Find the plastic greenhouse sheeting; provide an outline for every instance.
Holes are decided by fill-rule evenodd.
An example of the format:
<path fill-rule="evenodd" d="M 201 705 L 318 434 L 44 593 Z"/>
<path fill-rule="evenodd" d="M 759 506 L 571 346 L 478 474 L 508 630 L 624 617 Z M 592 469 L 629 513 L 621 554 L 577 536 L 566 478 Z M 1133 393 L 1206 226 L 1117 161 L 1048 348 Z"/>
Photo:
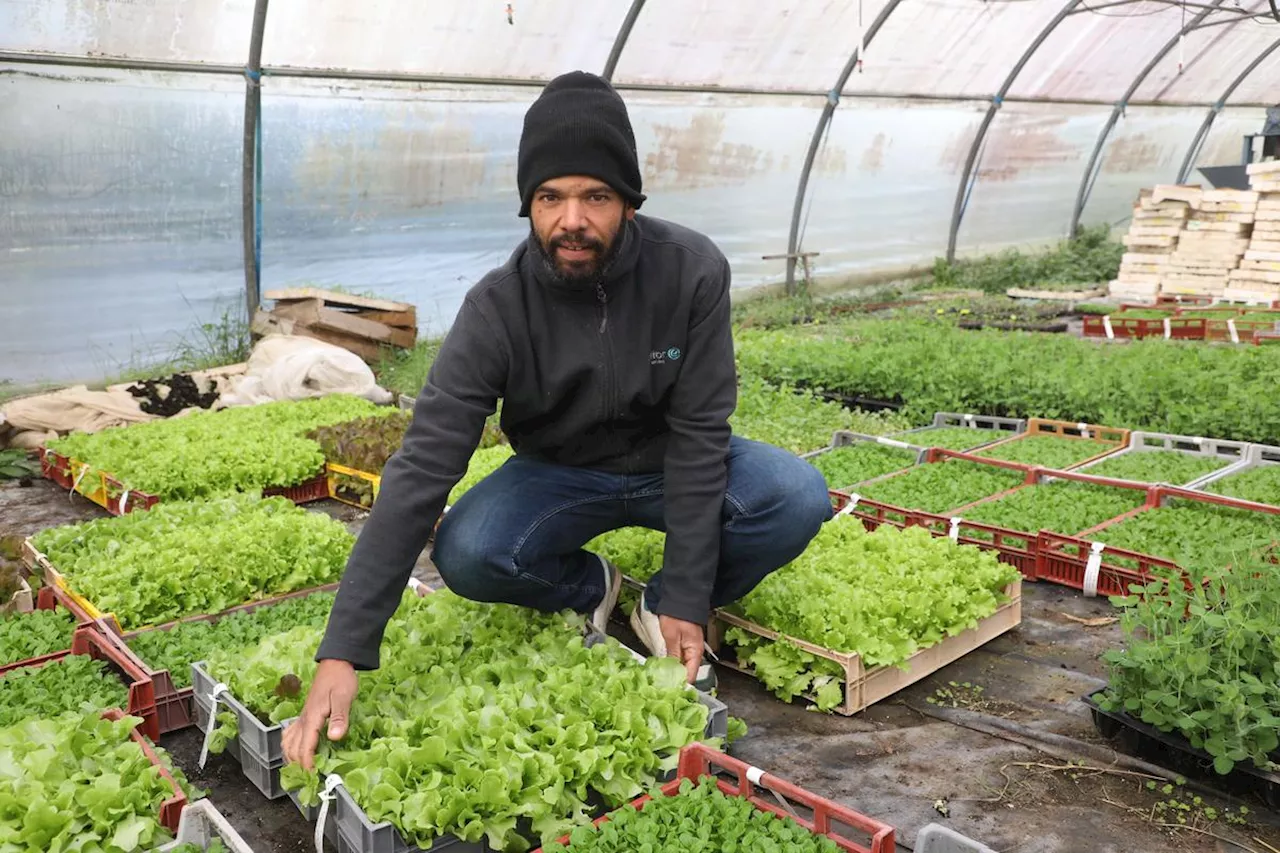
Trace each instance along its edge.
<path fill-rule="evenodd" d="M 1043 243 L 1067 235 L 1077 188 L 1115 102 L 1156 56 L 1104 143 L 1082 222 L 1122 224 L 1140 187 L 1172 181 L 1205 117 L 1250 63 L 1195 156 L 1196 165 L 1239 163 L 1241 135 L 1260 131 L 1280 77 L 1280 23 L 1267 18 L 1268 0 L 1210 0 L 1189 9 L 1154 0 L 1119 4 L 1053 0 L 757 0 L 445 1 L 271 0 L 264 21 L 262 94 L 261 287 L 340 284 L 415 302 L 425 334 L 444 331 L 468 287 L 507 256 L 529 227 L 516 216 L 515 156 L 523 113 L 546 79 L 575 68 L 611 73 L 631 108 L 651 213 L 706 231 L 731 258 L 736 289 L 784 281 L 788 241 L 793 221 L 819 280 L 850 281 L 926 267 L 945 252 L 959 195 L 958 254 Z M 254 18 L 254 0 L 0 0 L 0 381 L 91 380 L 161 356 L 194 324 L 243 310 L 242 155 L 246 63 Z M 814 134 L 818 144 L 797 220 L 794 208 Z M 968 187 L 961 184 L 970 150 L 978 152 Z M 998 107 L 982 139 L 975 137 L 992 106 Z M 1179 32 L 1202 12 L 1203 26 Z"/>

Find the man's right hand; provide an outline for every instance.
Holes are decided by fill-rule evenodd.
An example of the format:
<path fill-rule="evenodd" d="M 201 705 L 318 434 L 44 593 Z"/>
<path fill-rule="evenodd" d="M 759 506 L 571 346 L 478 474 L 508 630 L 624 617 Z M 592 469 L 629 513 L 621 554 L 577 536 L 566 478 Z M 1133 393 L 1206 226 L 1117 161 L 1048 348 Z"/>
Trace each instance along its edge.
<path fill-rule="evenodd" d="M 300 764 L 309 771 L 314 769 L 314 756 L 318 745 L 321 728 L 327 720 L 329 741 L 336 741 L 345 736 L 348 726 L 350 709 L 358 688 L 358 678 L 353 665 L 344 660 L 327 659 L 320 661 L 303 708 L 297 720 L 286 729 L 282 737 L 282 747 L 286 760 L 291 763 Z"/>

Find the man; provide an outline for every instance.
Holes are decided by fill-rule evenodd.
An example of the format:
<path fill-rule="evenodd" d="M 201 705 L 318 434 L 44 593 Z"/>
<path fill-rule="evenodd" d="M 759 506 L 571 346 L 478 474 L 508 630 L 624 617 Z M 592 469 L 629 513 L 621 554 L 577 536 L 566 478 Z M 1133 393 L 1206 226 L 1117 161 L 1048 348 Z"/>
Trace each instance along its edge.
<path fill-rule="evenodd" d="M 358 671 L 377 668 L 382 635 L 452 488 L 461 477 L 499 398 L 503 401 L 501 424 L 516 455 L 464 495 L 441 521 L 432 556 L 445 585 L 472 600 L 518 604 L 544 611 L 577 610 L 602 631 L 618 598 L 619 569 L 581 547 L 600 533 L 632 525 L 667 531 L 663 570 L 650 581 L 630 623 L 652 654 L 679 657 L 692 683 L 703 668 L 704 628 L 710 609 L 733 602 L 801 553 L 832 512 L 824 480 L 811 465 L 777 448 L 732 437 L 728 420 L 736 405 L 736 374 L 730 322 L 730 272 L 726 258 L 709 239 L 686 228 L 636 214 L 644 199 L 635 142 L 626 107 L 615 90 L 600 77 L 576 71 L 552 80 L 526 114 L 518 156 L 519 215 L 531 218 L 531 233 L 506 262 L 469 291 L 429 373 L 401 448 L 385 465 L 379 497 L 353 549 L 317 658 L 319 665 L 300 718 L 284 735 L 285 754 L 309 769 L 324 721 L 332 740 L 344 736 Z"/>

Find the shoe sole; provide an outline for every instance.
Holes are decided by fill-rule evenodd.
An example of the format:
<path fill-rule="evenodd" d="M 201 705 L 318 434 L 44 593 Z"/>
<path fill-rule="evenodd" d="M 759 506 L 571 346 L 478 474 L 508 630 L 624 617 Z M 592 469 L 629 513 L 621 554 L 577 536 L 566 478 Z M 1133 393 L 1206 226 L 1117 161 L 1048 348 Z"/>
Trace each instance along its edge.
<path fill-rule="evenodd" d="M 621 571 L 616 567 L 610 566 L 611 576 L 611 582 L 603 600 L 592 613 L 590 623 L 601 633 L 607 633 L 608 618 L 616 607 L 622 584 L 622 578 Z"/>

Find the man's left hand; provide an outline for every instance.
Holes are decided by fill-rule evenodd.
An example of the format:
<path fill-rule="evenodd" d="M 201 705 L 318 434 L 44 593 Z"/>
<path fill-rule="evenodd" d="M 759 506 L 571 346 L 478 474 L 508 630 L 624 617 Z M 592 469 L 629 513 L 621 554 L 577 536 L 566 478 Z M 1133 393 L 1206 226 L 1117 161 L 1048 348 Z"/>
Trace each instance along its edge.
<path fill-rule="evenodd" d="M 704 646 L 704 628 L 697 624 L 666 615 L 659 615 L 659 621 L 668 656 L 678 658 L 686 666 L 688 683 L 692 684 L 696 681 L 702 658 Z"/>

